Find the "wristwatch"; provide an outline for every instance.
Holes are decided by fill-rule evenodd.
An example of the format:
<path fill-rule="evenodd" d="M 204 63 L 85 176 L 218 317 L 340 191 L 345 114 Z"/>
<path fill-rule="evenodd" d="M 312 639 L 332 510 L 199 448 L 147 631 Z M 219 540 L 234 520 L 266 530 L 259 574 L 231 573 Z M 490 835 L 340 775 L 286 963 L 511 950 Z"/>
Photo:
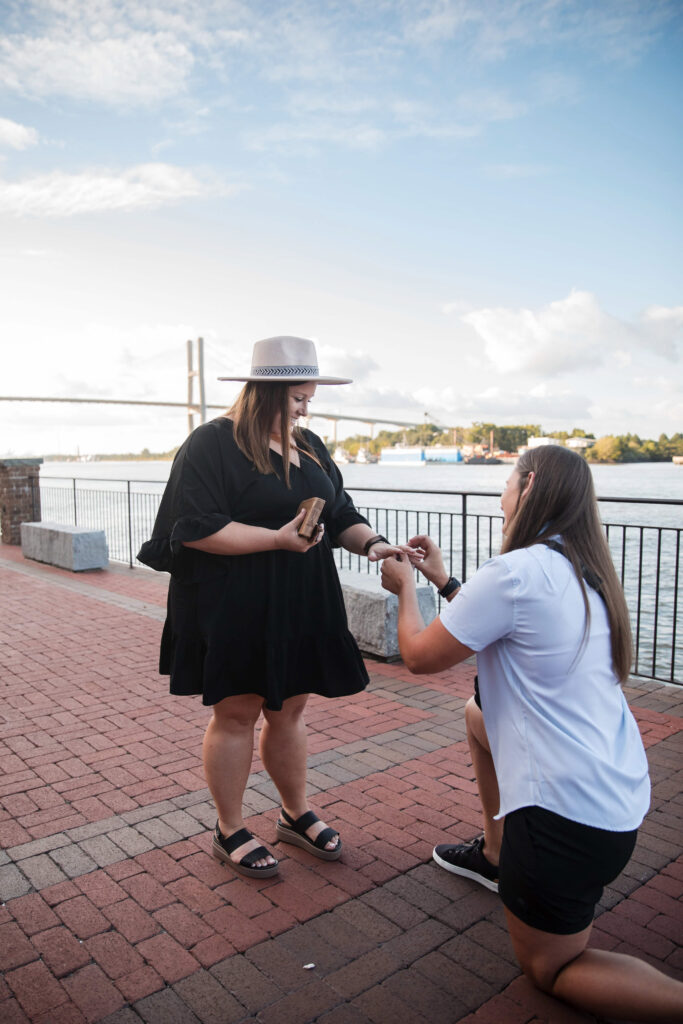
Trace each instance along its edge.
<path fill-rule="evenodd" d="M 461 582 L 452 575 L 448 580 L 444 587 L 438 590 L 439 595 L 443 598 L 448 598 L 453 592 L 461 587 Z"/>

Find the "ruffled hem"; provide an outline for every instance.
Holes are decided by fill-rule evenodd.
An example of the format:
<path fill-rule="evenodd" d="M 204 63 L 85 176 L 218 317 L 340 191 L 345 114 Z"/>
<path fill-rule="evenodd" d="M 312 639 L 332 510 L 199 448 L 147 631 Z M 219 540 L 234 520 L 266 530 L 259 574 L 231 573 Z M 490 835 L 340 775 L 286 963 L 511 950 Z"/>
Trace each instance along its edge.
<path fill-rule="evenodd" d="M 219 513 L 183 517 L 177 520 L 173 526 L 170 536 L 154 538 L 144 543 L 136 556 L 139 561 L 157 571 L 174 572 L 187 578 L 187 567 L 183 556 L 186 552 L 183 546 L 185 542 L 201 540 L 219 531 L 231 521 L 229 516 Z"/>
<path fill-rule="evenodd" d="M 172 555 L 168 538 L 157 538 L 145 542 L 140 549 L 136 556 L 139 561 L 157 571 L 165 571 L 170 572 L 172 561 Z"/>
<path fill-rule="evenodd" d="M 203 642 L 174 636 L 167 622 L 163 635 L 160 662 L 160 673 L 170 675 L 170 693 L 174 695 L 201 695 L 204 705 L 213 706 L 226 697 L 253 693 L 264 698 L 267 710 L 280 711 L 284 700 L 305 693 L 312 693 L 329 698 L 347 696 L 360 692 L 368 685 L 369 679 L 361 654 L 349 631 L 335 636 L 308 638 L 306 644 L 293 640 L 273 663 L 261 640 L 244 640 L 233 648 L 233 655 L 226 664 L 221 656 L 219 667 L 209 645 Z"/>
<path fill-rule="evenodd" d="M 169 541 L 170 550 L 173 555 L 177 555 L 182 548 L 183 543 L 201 540 L 216 533 L 231 522 L 231 518 L 223 513 L 209 513 L 198 515 L 181 517 L 174 524 Z"/>

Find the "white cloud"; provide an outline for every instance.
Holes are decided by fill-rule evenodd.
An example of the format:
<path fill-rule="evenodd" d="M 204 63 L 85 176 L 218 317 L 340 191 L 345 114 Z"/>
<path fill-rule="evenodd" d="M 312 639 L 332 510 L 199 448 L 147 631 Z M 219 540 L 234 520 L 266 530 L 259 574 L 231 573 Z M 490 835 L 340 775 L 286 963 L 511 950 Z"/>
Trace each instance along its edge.
<path fill-rule="evenodd" d="M 0 179 L 0 211 L 18 216 L 32 215 L 61 217 L 112 210 L 150 209 L 185 199 L 218 194 L 233 194 L 241 188 L 203 180 L 190 170 L 167 164 L 151 163 L 136 166 L 121 172 L 105 169 L 92 170 L 74 174 L 57 171 L 14 182 Z"/>
<path fill-rule="evenodd" d="M 546 383 L 530 388 L 520 386 L 513 389 L 508 383 L 459 392 L 452 388 L 422 388 L 416 392 L 414 399 L 438 421 L 451 425 L 465 425 L 473 421 L 495 422 L 503 424 L 536 421 L 546 423 L 561 424 L 590 417 L 590 401 L 584 393 L 579 393 L 573 388 L 553 388 Z"/>
<path fill-rule="evenodd" d="M 5 118 L 0 118 L 0 146 L 6 146 L 18 150 L 22 150 L 34 145 L 38 142 L 38 134 L 36 130 Z"/>
<path fill-rule="evenodd" d="M 402 420 L 409 419 L 411 411 L 421 408 L 422 404 L 414 394 L 401 389 L 387 387 L 373 388 L 366 385 L 356 385 L 354 380 L 354 386 L 347 396 L 343 396 L 344 406 L 358 414 L 365 412 L 373 416 L 377 415 L 375 411 L 390 413 Z M 415 418 L 422 419 L 422 411 Z"/>
<path fill-rule="evenodd" d="M 361 381 L 378 368 L 378 364 L 373 357 L 362 351 L 351 352 L 341 349 L 323 345 L 317 345 L 321 372 L 326 375 L 333 375 L 349 377 L 356 382 Z"/>
<path fill-rule="evenodd" d="M 580 362 L 585 366 L 596 365 L 602 361 L 605 346 L 614 333 L 615 323 L 601 311 L 594 296 L 587 292 L 572 291 L 567 298 L 553 302 L 537 310 L 497 308 L 481 309 L 465 314 L 461 319 L 475 330 L 484 343 L 487 356 L 501 372 L 532 370 L 545 373 L 556 373 L 575 369 Z"/>
<path fill-rule="evenodd" d="M 683 337 L 683 308 L 651 307 L 632 323 L 617 318 L 605 312 L 591 293 L 573 289 L 566 298 L 557 300 L 537 309 L 484 308 L 471 311 L 461 316 L 461 320 L 472 328 L 484 343 L 486 355 L 499 371 L 554 375 L 608 364 L 613 360 L 623 367 L 629 363 L 629 351 L 650 350 L 673 361 L 677 354 L 677 344 Z"/>
<path fill-rule="evenodd" d="M 651 306 L 644 310 L 641 320 L 641 332 L 645 340 L 659 354 L 672 360 L 676 358 L 678 347 L 683 340 L 683 306 L 673 307 Z"/>
<path fill-rule="evenodd" d="M 0 83 L 7 89 L 34 96 L 64 96 L 98 101 L 113 105 L 127 104 L 132 102 L 148 104 L 173 96 L 184 90 L 194 63 L 194 55 L 183 41 L 172 36 L 127 30 L 122 37 L 89 38 L 78 26 L 75 31 L 61 31 L 51 36 L 7 36 L 0 41 Z"/>

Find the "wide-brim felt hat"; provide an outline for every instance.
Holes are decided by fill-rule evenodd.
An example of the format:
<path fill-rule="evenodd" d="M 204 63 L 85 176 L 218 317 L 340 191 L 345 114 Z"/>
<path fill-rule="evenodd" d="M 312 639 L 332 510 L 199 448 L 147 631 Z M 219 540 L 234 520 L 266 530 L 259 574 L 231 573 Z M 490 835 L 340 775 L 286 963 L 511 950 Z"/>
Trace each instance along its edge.
<path fill-rule="evenodd" d="M 253 347 L 251 373 L 243 376 L 220 376 L 219 380 L 248 382 L 257 381 L 311 382 L 321 384 L 344 384 L 353 382 L 348 378 L 320 376 L 315 345 L 312 340 L 291 336 L 278 336 L 255 342 Z"/>

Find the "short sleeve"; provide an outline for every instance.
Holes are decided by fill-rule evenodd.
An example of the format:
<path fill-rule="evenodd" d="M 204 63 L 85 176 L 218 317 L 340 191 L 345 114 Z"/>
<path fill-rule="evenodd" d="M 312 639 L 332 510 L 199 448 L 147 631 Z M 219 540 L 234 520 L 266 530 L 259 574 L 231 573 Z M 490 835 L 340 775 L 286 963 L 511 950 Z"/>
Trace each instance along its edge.
<path fill-rule="evenodd" d="M 201 540 L 221 529 L 231 521 L 229 498 L 223 477 L 223 463 L 219 447 L 219 436 L 216 430 L 198 431 L 190 435 L 182 461 L 178 467 L 178 485 L 176 490 L 173 511 L 173 522 L 170 534 L 171 553 L 176 554 L 183 542 Z"/>
<path fill-rule="evenodd" d="M 220 451 L 220 436 L 210 423 L 193 432 L 176 455 L 155 523 L 151 539 L 144 544 L 138 554 L 138 559 L 153 568 L 173 572 L 175 568 L 182 569 L 183 542 L 200 540 L 217 532 L 231 521 L 230 503 L 223 477 L 223 464 Z"/>
<path fill-rule="evenodd" d="M 307 431 L 305 435 L 307 440 L 315 450 L 316 455 L 321 461 L 327 473 L 334 488 L 334 497 L 330 509 L 326 511 L 325 520 L 329 532 L 330 540 L 333 546 L 340 546 L 339 535 L 350 526 L 360 523 L 369 525 L 368 520 L 358 512 L 349 494 L 345 491 L 342 476 L 335 462 L 330 458 L 329 453 L 321 440 L 315 434 Z"/>
<path fill-rule="evenodd" d="M 445 628 L 461 643 L 477 652 L 482 650 L 497 640 L 509 635 L 514 629 L 516 580 L 504 558 L 496 557 L 483 564 L 474 576 L 464 584 L 454 598 L 441 610 L 440 619 Z"/>

